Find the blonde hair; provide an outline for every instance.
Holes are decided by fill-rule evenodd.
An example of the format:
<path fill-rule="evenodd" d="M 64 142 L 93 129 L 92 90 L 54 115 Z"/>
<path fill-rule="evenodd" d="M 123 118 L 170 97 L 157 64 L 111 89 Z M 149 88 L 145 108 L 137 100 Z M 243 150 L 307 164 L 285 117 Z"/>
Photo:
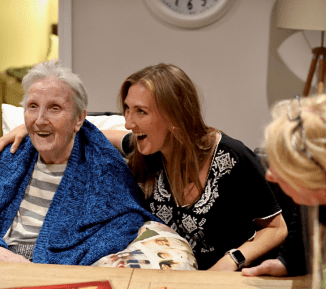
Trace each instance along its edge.
<path fill-rule="evenodd" d="M 146 87 L 151 93 L 155 100 L 158 110 L 169 125 L 169 133 L 167 138 L 174 150 L 172 172 L 170 180 L 171 190 L 179 203 L 184 202 L 184 190 L 187 184 L 194 183 L 200 192 L 202 191 L 202 186 L 199 179 L 199 172 L 210 153 L 215 141 L 216 129 L 206 126 L 203 120 L 201 113 L 201 107 L 198 92 L 194 84 L 183 70 L 173 65 L 161 63 L 157 65 L 147 67 L 129 76 L 122 85 L 119 95 L 119 104 L 123 113 L 125 112 L 125 106 L 124 101 L 127 96 L 129 88 L 136 83 L 140 83 Z M 144 184 L 143 188 L 146 199 L 152 194 L 155 182 L 155 175 L 158 169 L 154 164 L 161 161 L 154 158 L 155 154 L 151 156 L 143 156 L 138 150 L 136 145 L 134 145 L 134 152 L 128 157 L 129 161 L 128 163 L 138 182 Z"/>
<path fill-rule="evenodd" d="M 290 100 L 285 100 L 281 101 L 274 106 L 272 110 L 272 122 L 266 127 L 265 134 L 265 141 L 264 145 L 268 159 L 282 179 L 295 189 L 302 187 L 315 189 L 325 187 L 326 151 L 326 94 L 317 96 L 303 97 L 300 99 L 301 105 L 301 110 L 302 126 L 306 135 L 305 145 L 307 150 L 318 163 L 320 167 L 296 147 L 302 145 L 302 135 L 299 130 L 296 130 L 299 120 L 290 121 L 288 113 L 296 117 L 299 113 L 298 101 Z"/>

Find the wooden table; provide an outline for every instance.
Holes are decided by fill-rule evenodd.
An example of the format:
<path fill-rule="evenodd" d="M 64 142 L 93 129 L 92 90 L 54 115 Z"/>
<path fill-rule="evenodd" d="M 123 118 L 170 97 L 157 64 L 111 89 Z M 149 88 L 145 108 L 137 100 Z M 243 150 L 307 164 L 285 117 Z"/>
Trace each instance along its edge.
<path fill-rule="evenodd" d="M 240 272 L 223 272 L 201 271 L 171 271 L 153 270 L 122 268 L 112 268 L 77 266 L 55 265 L 32 264 L 12 263 L 0 262 L 0 288 L 20 287 L 48 285 L 110 280 L 114 289 L 151 289 L 163 286 L 169 289 L 214 289 L 212 288 L 224 289 L 289 289 L 310 288 L 310 280 L 309 276 L 295 277 L 292 278 L 288 277 L 277 278 L 273 277 L 248 277 L 242 276 Z"/>

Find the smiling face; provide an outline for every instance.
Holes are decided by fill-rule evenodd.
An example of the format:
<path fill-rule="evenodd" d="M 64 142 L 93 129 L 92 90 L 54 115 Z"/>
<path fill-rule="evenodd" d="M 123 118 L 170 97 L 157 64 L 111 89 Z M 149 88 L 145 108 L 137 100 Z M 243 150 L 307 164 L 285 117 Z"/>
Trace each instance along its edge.
<path fill-rule="evenodd" d="M 266 179 L 270 182 L 277 183 L 281 187 L 283 191 L 293 199 L 295 203 L 309 206 L 320 205 L 326 205 L 326 187 L 317 189 L 303 187 L 302 186 L 300 190 L 296 190 L 288 183 L 280 177 L 275 169 L 271 165 L 265 175 Z"/>
<path fill-rule="evenodd" d="M 32 142 L 34 146 L 39 153 L 43 162 L 49 164 L 58 164 L 67 162 L 73 147 L 75 133 L 79 130 L 85 118 L 85 113 L 75 118 L 74 111 L 75 107 L 71 89 L 64 83 L 54 78 L 46 78 L 35 82 L 30 87 L 27 93 L 27 98 L 25 114 L 25 124 Z"/>
<path fill-rule="evenodd" d="M 170 134 L 167 123 L 162 117 L 158 109 L 154 98 L 148 89 L 143 85 L 139 83 L 136 83 L 129 88 L 128 93 L 124 101 L 126 122 L 125 126 L 127 130 L 132 130 L 136 137 L 137 145 L 139 152 L 144 155 L 149 155 L 161 151 L 166 158 L 169 158 L 171 154 L 171 149 L 168 144 L 168 138 Z"/>

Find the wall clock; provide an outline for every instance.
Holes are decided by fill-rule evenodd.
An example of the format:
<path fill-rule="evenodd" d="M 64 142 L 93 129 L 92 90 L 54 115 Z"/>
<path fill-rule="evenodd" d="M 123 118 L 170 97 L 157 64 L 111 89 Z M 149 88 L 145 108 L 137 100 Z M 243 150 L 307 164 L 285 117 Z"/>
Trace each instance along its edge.
<path fill-rule="evenodd" d="M 194 29 L 208 25 L 216 21 L 225 14 L 231 5 L 234 0 L 144 0 L 149 9 L 160 19 L 166 22 L 179 27 Z"/>

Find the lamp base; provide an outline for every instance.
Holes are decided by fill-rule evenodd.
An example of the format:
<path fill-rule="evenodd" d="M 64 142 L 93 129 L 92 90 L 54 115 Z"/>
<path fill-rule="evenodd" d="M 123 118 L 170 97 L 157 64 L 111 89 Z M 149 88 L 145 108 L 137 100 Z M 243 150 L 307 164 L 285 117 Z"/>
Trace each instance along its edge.
<path fill-rule="evenodd" d="M 304 87 L 302 95 L 304 96 L 308 96 L 309 94 L 310 89 L 313 76 L 314 75 L 317 64 L 318 59 L 319 59 L 318 78 L 318 94 L 322 94 L 324 91 L 324 81 L 326 70 L 325 64 L 326 52 L 326 47 L 321 46 L 323 47 L 317 47 L 312 50 L 313 56 L 310 67 L 306 82 Z"/>

